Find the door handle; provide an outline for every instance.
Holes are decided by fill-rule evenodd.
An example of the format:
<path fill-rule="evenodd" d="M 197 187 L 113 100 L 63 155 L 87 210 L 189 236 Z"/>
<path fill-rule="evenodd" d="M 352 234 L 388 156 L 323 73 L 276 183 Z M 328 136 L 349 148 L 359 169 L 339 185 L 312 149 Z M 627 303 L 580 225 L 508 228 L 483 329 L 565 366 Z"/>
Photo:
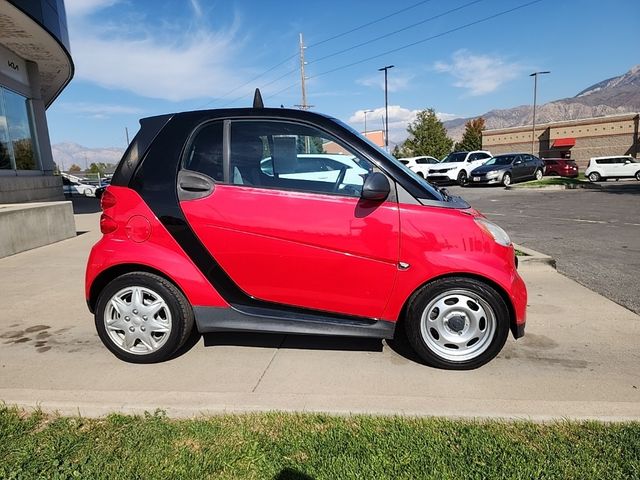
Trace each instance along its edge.
<path fill-rule="evenodd" d="M 177 186 L 179 201 L 199 199 L 209 196 L 214 191 L 215 184 L 214 180 L 210 177 L 201 173 L 187 170 L 181 170 L 178 175 Z"/>

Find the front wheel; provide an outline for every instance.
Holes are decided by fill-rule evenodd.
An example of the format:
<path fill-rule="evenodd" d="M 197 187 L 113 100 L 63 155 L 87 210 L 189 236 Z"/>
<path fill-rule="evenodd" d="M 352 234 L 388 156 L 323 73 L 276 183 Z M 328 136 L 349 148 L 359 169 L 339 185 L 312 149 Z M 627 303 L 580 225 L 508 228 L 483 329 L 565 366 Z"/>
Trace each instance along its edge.
<path fill-rule="evenodd" d="M 595 172 L 591 172 L 588 176 L 588 179 L 592 182 L 596 182 L 600 181 L 601 177 L 599 173 Z"/>
<path fill-rule="evenodd" d="M 133 272 L 119 276 L 110 282 L 99 295 L 95 310 L 95 322 L 98 334 L 105 346 L 116 356 L 122 360 L 134 363 L 156 363 L 167 359 L 179 348 L 183 345 L 191 332 L 194 322 L 193 311 L 188 301 L 179 289 L 169 281 L 157 275 L 145 272 Z"/>
<path fill-rule="evenodd" d="M 512 180 L 511 175 L 508 173 L 503 174 L 502 183 L 505 187 L 507 187 L 511 184 Z"/>
<path fill-rule="evenodd" d="M 543 174 L 542 170 L 538 169 L 537 169 L 535 173 L 535 179 L 539 181 L 540 180 L 543 178 Z"/>
<path fill-rule="evenodd" d="M 635 176 L 636 180 L 640 181 L 640 170 L 637 172 L 636 172 Z"/>
<path fill-rule="evenodd" d="M 484 282 L 469 278 L 453 277 L 436 280 L 426 285 L 415 293 L 409 304 L 405 320 L 408 339 L 416 353 L 428 364 L 438 368 L 458 370 L 465 370 L 477 368 L 492 360 L 500 351 L 504 345 L 508 336 L 510 317 L 504 301 L 496 290 Z"/>
<path fill-rule="evenodd" d="M 90 197 L 94 196 L 94 195 L 91 189 L 85 189 L 84 192 L 84 196 L 86 197 Z"/>
<path fill-rule="evenodd" d="M 457 181 L 460 186 L 466 186 L 468 183 L 468 178 L 467 174 L 465 170 L 462 170 L 459 174 L 457 178 Z"/>

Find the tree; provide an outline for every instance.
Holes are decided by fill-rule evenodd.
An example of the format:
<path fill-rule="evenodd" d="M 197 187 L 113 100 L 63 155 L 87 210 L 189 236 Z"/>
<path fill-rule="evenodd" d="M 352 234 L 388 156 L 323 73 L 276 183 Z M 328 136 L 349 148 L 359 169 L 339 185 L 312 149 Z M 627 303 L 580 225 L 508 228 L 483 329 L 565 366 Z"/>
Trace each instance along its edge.
<path fill-rule="evenodd" d="M 88 170 L 89 173 L 94 173 L 98 174 L 103 175 L 107 167 L 107 165 L 103 163 L 91 163 Z"/>
<path fill-rule="evenodd" d="M 482 132 L 485 127 L 485 120 L 481 117 L 479 117 L 474 119 L 467 121 L 465 125 L 465 130 L 460 142 L 456 143 L 455 148 L 456 151 L 467 151 L 480 150 L 482 147 Z"/>
<path fill-rule="evenodd" d="M 68 172 L 71 173 L 77 173 L 81 172 L 81 167 L 76 164 L 73 164 L 69 167 Z"/>
<path fill-rule="evenodd" d="M 398 152 L 403 156 L 411 156 L 428 155 L 438 158 L 442 158 L 450 152 L 454 142 L 448 136 L 446 130 L 441 121 L 437 118 L 434 110 L 430 108 L 418 113 L 415 121 L 408 126 L 407 130 L 410 135 Z"/>

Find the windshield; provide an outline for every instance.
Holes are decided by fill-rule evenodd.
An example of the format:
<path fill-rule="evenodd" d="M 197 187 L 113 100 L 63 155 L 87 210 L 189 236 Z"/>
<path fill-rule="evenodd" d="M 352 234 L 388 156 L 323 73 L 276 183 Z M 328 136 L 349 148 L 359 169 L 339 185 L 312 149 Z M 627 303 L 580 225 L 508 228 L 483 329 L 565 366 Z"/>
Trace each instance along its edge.
<path fill-rule="evenodd" d="M 431 194 L 431 196 L 442 201 L 446 201 L 446 195 L 444 195 L 437 189 L 423 178 L 399 161 L 392 155 L 374 143 L 369 139 L 348 125 L 335 118 L 331 119 L 364 141 L 382 155 L 390 162 L 400 167 L 426 190 Z"/>
<path fill-rule="evenodd" d="M 484 165 L 486 166 L 493 165 L 500 166 L 504 166 L 511 165 L 516 157 L 512 155 L 506 155 L 508 156 L 502 156 L 494 157 L 487 161 Z"/>
<path fill-rule="evenodd" d="M 463 162 L 467 156 L 467 152 L 453 152 L 444 157 L 441 161 L 442 163 L 449 162 Z"/>

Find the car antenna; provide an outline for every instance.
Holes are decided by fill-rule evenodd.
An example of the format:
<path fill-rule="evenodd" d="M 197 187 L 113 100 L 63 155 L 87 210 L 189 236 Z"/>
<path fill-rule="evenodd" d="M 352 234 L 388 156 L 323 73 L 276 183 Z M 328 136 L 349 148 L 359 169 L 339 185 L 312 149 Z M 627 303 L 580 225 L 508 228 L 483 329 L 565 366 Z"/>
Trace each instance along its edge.
<path fill-rule="evenodd" d="M 253 108 L 256 109 L 260 109 L 264 108 L 264 104 L 262 98 L 259 88 L 256 88 L 255 90 L 253 102 Z"/>

